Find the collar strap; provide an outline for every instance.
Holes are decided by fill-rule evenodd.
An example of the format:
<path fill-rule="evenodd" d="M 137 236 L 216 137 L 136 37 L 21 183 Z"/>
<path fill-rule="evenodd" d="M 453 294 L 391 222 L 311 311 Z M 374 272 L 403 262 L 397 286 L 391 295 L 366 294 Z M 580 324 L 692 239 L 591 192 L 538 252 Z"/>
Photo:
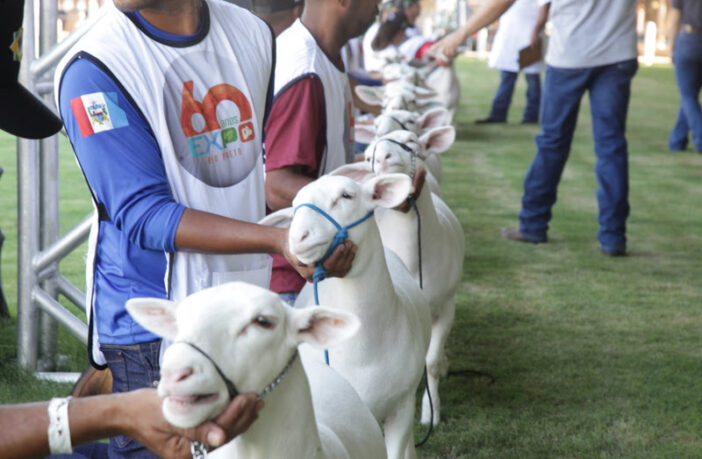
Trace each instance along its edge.
<path fill-rule="evenodd" d="M 375 159 L 377 146 L 380 141 L 386 141 L 394 144 L 400 147 L 411 155 L 411 162 L 412 170 L 411 174 L 412 178 L 414 175 L 415 163 L 414 165 L 415 158 L 419 158 L 425 161 L 426 157 L 408 146 L 391 138 L 382 137 L 377 140 L 373 148 L 372 161 L 371 165 L 371 169 L 375 174 Z"/>
<path fill-rule="evenodd" d="M 402 130 L 409 131 L 411 131 L 406 127 L 407 126 L 395 117 L 391 115 L 385 115 L 387 116 L 398 125 L 400 126 Z"/>
<path fill-rule="evenodd" d="M 327 274 L 322 265 L 335 249 L 345 241 L 348 237 L 348 230 L 353 227 L 365 221 L 373 215 L 373 211 L 370 212 L 356 221 L 343 227 L 332 217 L 327 213 L 314 204 L 308 203 L 299 204 L 295 209 L 295 213 L 300 207 L 307 207 L 312 209 L 324 217 L 337 228 L 337 232 L 332 242 L 326 252 L 316 263 L 313 279 L 317 281 L 325 279 Z"/>
<path fill-rule="evenodd" d="M 226 385 L 230 399 L 233 400 L 239 393 L 239 392 L 233 382 L 225 376 L 221 369 L 209 355 L 193 343 L 186 341 L 180 341 L 176 342 L 186 344 L 193 348 L 210 361 Z M 257 394 L 257 399 L 260 400 L 264 398 L 272 392 L 275 388 L 284 378 L 289 371 L 298 356 L 298 352 L 296 348 L 295 351 L 288 361 L 286 365 L 283 369 L 273 381 L 263 388 L 263 390 Z"/>
<path fill-rule="evenodd" d="M 239 393 L 239 392 L 234 384 L 231 380 L 227 378 L 221 369 L 211 357 L 199 347 L 192 343 L 187 341 L 179 341 L 176 343 L 182 343 L 188 345 L 197 351 L 202 355 L 209 360 L 223 380 L 227 388 L 230 400 L 233 400 Z"/>

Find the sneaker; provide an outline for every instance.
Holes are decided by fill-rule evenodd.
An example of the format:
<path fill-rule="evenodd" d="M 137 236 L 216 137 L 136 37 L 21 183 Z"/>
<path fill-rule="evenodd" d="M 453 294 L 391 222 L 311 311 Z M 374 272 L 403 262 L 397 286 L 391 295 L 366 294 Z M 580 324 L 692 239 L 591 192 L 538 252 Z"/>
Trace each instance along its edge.
<path fill-rule="evenodd" d="M 533 243 L 534 244 L 547 242 L 546 238 L 542 239 L 544 240 L 534 239 L 526 236 L 521 233 L 518 229 L 506 227 L 507 228 L 502 228 L 501 233 L 502 237 L 506 239 L 521 242 Z"/>
<path fill-rule="evenodd" d="M 611 257 L 620 257 L 627 256 L 627 253 L 625 248 L 617 248 L 601 247 L 601 253 L 606 256 Z"/>
<path fill-rule="evenodd" d="M 475 124 L 505 124 L 507 120 L 503 120 L 487 117 L 489 118 L 475 120 Z"/>

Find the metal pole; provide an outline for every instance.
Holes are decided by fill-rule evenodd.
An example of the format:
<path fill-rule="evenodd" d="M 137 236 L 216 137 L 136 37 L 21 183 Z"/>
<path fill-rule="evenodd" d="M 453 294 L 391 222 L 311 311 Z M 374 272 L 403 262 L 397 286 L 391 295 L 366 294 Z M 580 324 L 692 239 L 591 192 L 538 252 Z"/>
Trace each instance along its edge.
<path fill-rule="evenodd" d="M 32 292 L 36 285 L 36 276 L 31 267 L 31 261 L 38 249 L 38 209 L 36 203 L 37 192 L 38 141 L 18 138 L 17 160 L 18 164 L 18 362 L 22 367 L 31 371 L 35 370 L 37 358 L 37 348 L 38 316 L 36 306 L 32 298 Z M 34 88 L 29 68 L 35 53 L 34 24 L 34 8 L 33 1 L 27 1 L 24 8 L 23 41 L 22 49 L 23 60 L 20 72 L 20 80 L 31 92 Z"/>
<path fill-rule="evenodd" d="M 59 235 L 59 211 L 58 207 L 59 185 L 58 136 L 54 135 L 40 142 L 40 162 L 41 172 L 39 192 L 41 197 L 40 218 L 40 250 L 44 250 L 57 240 Z M 56 321 L 45 311 L 40 314 L 40 357 L 37 369 L 41 371 L 55 371 L 56 350 L 58 339 L 58 331 Z M 46 53 L 56 44 L 57 32 L 58 2 L 52 1 L 40 1 L 40 56 Z M 53 300 L 58 299 L 58 290 L 54 279 L 48 279 L 40 283 L 42 287 Z M 44 100 L 52 107 L 51 93 L 44 95 Z M 58 264 L 54 263 L 52 266 L 58 274 Z M 32 78 L 36 82 L 37 78 Z"/>
<path fill-rule="evenodd" d="M 55 262 L 57 262 L 74 250 L 84 241 L 88 238 L 93 219 L 93 216 L 88 216 L 75 227 L 67 233 L 60 239 L 54 242 L 51 246 L 45 247 L 41 253 L 37 254 L 32 262 L 32 266 L 35 272 L 40 273 Z"/>

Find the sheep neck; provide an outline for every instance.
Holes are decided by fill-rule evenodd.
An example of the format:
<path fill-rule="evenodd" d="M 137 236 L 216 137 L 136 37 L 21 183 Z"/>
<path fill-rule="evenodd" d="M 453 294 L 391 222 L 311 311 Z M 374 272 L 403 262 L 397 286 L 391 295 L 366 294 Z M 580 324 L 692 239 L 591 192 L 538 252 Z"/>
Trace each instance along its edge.
<path fill-rule="evenodd" d="M 280 384 L 278 388 L 267 397 L 264 409 L 259 413 L 259 417 L 246 432 L 237 437 L 236 443 L 238 448 L 237 457 L 256 458 L 266 459 L 276 457 L 302 457 L 309 458 L 322 457 L 322 447 L 313 409 L 309 383 L 299 357 L 292 366 L 286 377 Z"/>
<path fill-rule="evenodd" d="M 363 304 L 369 300 L 378 303 L 397 302 L 393 295 L 392 282 L 387 266 L 384 250 L 377 224 L 374 217 L 364 224 L 363 233 L 358 237 L 359 229 L 350 234 L 350 238 L 358 247 L 351 270 L 344 278 L 330 278 L 319 284 L 320 292 L 320 301 L 324 298 L 333 298 L 336 302 L 358 307 L 351 307 L 351 310 L 363 316 L 364 310 Z M 324 291 L 330 292 L 325 296 Z M 358 240 L 353 240 L 355 235 Z"/>

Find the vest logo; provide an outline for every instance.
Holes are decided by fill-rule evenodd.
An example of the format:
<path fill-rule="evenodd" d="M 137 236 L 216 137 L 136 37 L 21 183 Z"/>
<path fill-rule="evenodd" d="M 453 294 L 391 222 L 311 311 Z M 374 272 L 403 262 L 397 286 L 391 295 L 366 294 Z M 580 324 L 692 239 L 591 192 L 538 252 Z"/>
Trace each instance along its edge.
<path fill-rule="evenodd" d="M 240 155 L 240 143 L 250 142 L 256 138 L 252 117 L 251 107 L 245 95 L 236 87 L 226 84 L 219 84 L 210 88 L 201 102 L 196 100 L 193 94 L 193 80 L 183 83 L 182 94 L 181 116 L 180 120 L 184 135 L 186 136 L 190 153 L 193 158 L 208 156 L 208 161 L 213 163 Z M 226 101 L 234 104 L 238 110 L 238 115 L 230 116 L 219 120 L 217 114 L 217 106 Z"/>
<path fill-rule="evenodd" d="M 166 122 L 166 126 L 156 126 L 157 136 L 163 137 L 165 150 L 172 150 L 173 156 L 165 155 L 166 159 L 175 161 L 187 174 L 209 187 L 226 188 L 247 182 L 248 177 L 252 179 L 246 186 L 259 178 L 263 163 L 261 114 L 256 111 L 263 108 L 262 82 L 245 78 L 244 73 L 246 66 L 223 55 L 207 51 L 199 50 L 183 54 L 171 62 L 169 68 L 164 72 L 163 95 L 163 113 Z M 114 118 L 111 108 L 109 114 Z"/>

